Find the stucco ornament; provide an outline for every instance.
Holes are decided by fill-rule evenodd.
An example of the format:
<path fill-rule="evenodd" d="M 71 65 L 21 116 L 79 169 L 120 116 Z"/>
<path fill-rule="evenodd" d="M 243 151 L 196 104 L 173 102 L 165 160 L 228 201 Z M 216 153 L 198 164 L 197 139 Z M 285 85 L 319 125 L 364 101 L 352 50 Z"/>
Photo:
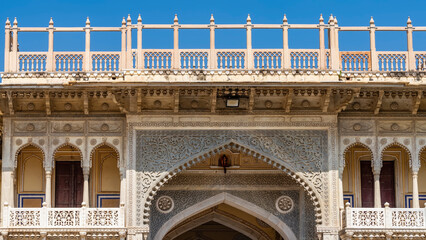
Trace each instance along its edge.
<path fill-rule="evenodd" d="M 294 203 L 292 199 L 290 197 L 286 196 L 281 196 L 276 200 L 276 204 L 275 204 L 278 211 L 284 214 L 289 212 L 293 209 L 294 205 Z"/>
<path fill-rule="evenodd" d="M 163 213 L 168 213 L 172 211 L 174 207 L 174 202 L 172 198 L 168 196 L 162 196 L 159 198 L 158 199 L 156 203 L 156 206 L 159 211 Z"/>

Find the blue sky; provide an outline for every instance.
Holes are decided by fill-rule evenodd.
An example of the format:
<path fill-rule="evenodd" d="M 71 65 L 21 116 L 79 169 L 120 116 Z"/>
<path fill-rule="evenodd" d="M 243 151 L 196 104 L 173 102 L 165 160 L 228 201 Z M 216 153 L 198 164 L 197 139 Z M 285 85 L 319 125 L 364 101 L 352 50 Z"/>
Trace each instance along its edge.
<path fill-rule="evenodd" d="M 47 27 L 51 16 L 54 20 L 55 26 L 84 26 L 86 18 L 89 15 L 92 26 L 121 26 L 121 18 L 131 14 L 134 24 L 140 12 L 144 23 L 173 23 L 174 13 L 178 14 L 180 23 L 209 23 L 210 14 L 214 13 L 215 23 L 245 23 L 247 14 L 251 15 L 252 23 L 281 23 L 285 12 L 290 23 L 317 23 L 321 12 L 326 21 L 330 14 L 336 15 L 340 26 L 365 26 L 369 24 L 370 16 L 374 17 L 377 26 L 405 26 L 409 15 L 412 20 L 414 26 L 426 26 L 426 0 L 399 1 L 395 0 L 298 0 L 252 0 L 238 1 L 224 0 L 202 1 L 171 0 L 156 1 L 134 0 L 118 1 L 110 0 L 102 1 L 80 0 L 26 0 L 1 0 L 0 17 L 2 22 L 0 31 L 4 33 L 4 24 L 6 17 L 18 18 L 19 26 L 40 26 Z M 377 50 L 388 51 L 406 50 L 406 34 L 402 32 L 378 32 L 377 37 Z M 245 30 L 217 30 L 216 35 L 216 48 L 246 48 Z M 143 48 L 173 48 L 172 31 L 164 30 L 145 30 L 143 37 Z M 253 48 L 282 48 L 282 30 L 254 30 L 253 35 Z M 209 30 L 186 30 L 180 32 L 180 48 L 209 48 Z M 318 48 L 318 30 L 290 30 L 289 39 L 290 48 Z M 84 33 L 57 33 L 55 37 L 55 51 L 61 51 L 84 50 Z M 344 32 L 340 34 L 340 50 L 369 50 L 369 36 L 367 32 L 359 33 Z M 21 51 L 47 51 L 47 33 L 21 33 L 19 37 Z M 92 37 L 92 51 L 101 50 L 120 50 L 120 33 L 94 33 Z M 420 51 L 426 51 L 426 32 L 415 32 L 414 37 L 414 49 Z M 0 64 L 0 71 L 3 71 L 4 41 L 4 34 L 0 38 L 1 51 Z M 134 37 L 134 48 L 136 41 Z"/>

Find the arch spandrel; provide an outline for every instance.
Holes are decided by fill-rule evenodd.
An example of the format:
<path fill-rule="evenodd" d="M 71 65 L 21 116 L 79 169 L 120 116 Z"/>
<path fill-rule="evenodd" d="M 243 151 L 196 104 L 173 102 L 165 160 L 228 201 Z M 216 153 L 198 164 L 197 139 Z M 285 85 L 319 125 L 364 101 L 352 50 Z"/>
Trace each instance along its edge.
<path fill-rule="evenodd" d="M 138 223 L 143 226 L 149 222 L 149 209 L 156 192 L 171 178 L 180 172 L 200 161 L 227 148 L 233 148 L 238 151 L 247 152 L 288 174 L 304 187 L 315 203 L 318 217 L 317 222 L 320 223 L 323 212 L 321 212 L 322 199 L 326 199 L 326 179 L 322 176 L 328 161 L 327 131 L 281 130 L 264 130 L 242 131 L 236 130 L 230 131 L 216 130 L 204 131 L 189 130 L 169 131 L 140 131 L 137 140 L 139 148 L 136 155 L 137 160 L 136 168 L 138 172 L 137 181 L 137 191 L 136 195 L 139 201 L 137 206 L 138 212 L 145 212 L 135 217 Z"/>

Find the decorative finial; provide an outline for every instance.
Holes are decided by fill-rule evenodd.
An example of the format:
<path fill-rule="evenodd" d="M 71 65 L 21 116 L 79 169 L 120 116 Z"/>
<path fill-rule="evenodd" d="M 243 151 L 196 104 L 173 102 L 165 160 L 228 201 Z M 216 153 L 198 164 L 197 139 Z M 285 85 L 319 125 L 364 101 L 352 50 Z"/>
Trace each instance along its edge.
<path fill-rule="evenodd" d="M 14 26 L 17 26 L 18 24 L 17 18 L 15 16 L 13 23 Z"/>
<path fill-rule="evenodd" d="M 320 14 L 319 22 L 322 23 L 324 22 L 323 16 L 324 15 Z"/>
<path fill-rule="evenodd" d="M 332 13 L 329 18 L 328 24 L 332 24 L 333 23 L 334 25 L 334 19 Z"/>
<path fill-rule="evenodd" d="M 412 23 L 412 22 L 409 16 L 407 20 L 407 25 L 411 25 Z"/>
<path fill-rule="evenodd" d="M 338 23 L 337 16 L 334 16 L 334 22 L 336 26 Z"/>
<path fill-rule="evenodd" d="M 125 17 L 123 17 L 122 21 L 122 25 L 125 25 L 126 23 Z"/>
<path fill-rule="evenodd" d="M 178 18 L 176 13 L 174 19 L 174 24 L 178 24 Z"/>
<path fill-rule="evenodd" d="M 53 18 L 51 17 L 49 22 L 49 26 L 53 26 L 54 25 Z"/>
<path fill-rule="evenodd" d="M 89 17 L 87 17 L 86 22 L 86 26 L 89 27 L 90 27 L 90 22 Z"/>
<path fill-rule="evenodd" d="M 138 20 L 137 18 L 138 23 L 141 23 L 142 21 L 141 15 L 139 14 L 138 16 Z"/>
<path fill-rule="evenodd" d="M 287 14 L 284 14 L 283 21 L 284 25 L 285 24 L 288 22 L 286 15 Z"/>
<path fill-rule="evenodd" d="M 247 19 L 247 24 L 251 24 L 251 19 L 250 14 L 248 14 Z"/>
<path fill-rule="evenodd" d="M 10 26 L 10 22 L 9 17 L 7 17 L 6 22 L 6 24 L 5 22 L 6 26 Z"/>
<path fill-rule="evenodd" d="M 128 22 L 132 23 L 131 22 L 131 19 L 130 14 L 128 14 L 127 21 Z"/>
<path fill-rule="evenodd" d="M 370 21 L 370 25 L 374 25 L 375 23 L 372 15 Z"/>
<path fill-rule="evenodd" d="M 213 24 L 214 24 L 214 19 L 213 14 L 211 14 L 210 23 Z"/>

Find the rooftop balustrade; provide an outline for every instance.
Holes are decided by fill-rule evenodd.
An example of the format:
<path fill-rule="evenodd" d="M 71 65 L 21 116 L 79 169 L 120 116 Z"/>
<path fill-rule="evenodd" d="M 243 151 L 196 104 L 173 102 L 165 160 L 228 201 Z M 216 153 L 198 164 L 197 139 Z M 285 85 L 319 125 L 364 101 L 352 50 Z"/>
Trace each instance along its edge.
<path fill-rule="evenodd" d="M 134 25 L 129 15 L 128 20 L 123 19 L 121 27 L 92 27 L 88 18 L 85 27 L 55 27 L 52 18 L 48 27 L 19 27 L 16 17 L 12 24 L 7 19 L 5 29 L 5 73 L 50 72 L 117 72 L 134 69 L 141 70 L 285 70 L 308 70 L 356 72 L 398 72 L 421 71 L 426 70 L 426 51 L 413 51 L 413 31 L 426 31 L 426 27 L 414 27 L 409 17 L 406 27 L 386 27 L 376 26 L 372 17 L 369 26 L 357 27 L 339 26 L 335 17 L 331 16 L 326 24 L 320 16 L 319 24 L 289 24 L 285 15 L 282 24 L 253 24 L 249 15 L 246 24 L 215 24 L 213 15 L 210 20 L 210 24 L 179 24 L 176 15 L 173 24 L 143 24 L 140 15 Z M 247 49 L 215 49 L 215 29 L 246 29 L 247 39 Z M 407 33 L 407 51 L 376 51 L 375 35 L 376 31 L 402 31 Z M 173 29 L 173 49 L 142 49 L 142 33 L 144 29 Z M 210 49 L 179 49 L 179 31 L 185 29 L 210 29 Z M 283 35 L 283 47 L 279 49 L 252 49 L 252 29 L 282 29 Z M 85 51 L 77 52 L 57 52 L 53 50 L 54 36 L 58 32 L 85 32 Z M 370 51 L 339 51 L 339 33 L 346 31 L 359 31 L 370 32 Z M 319 33 L 319 49 L 289 49 L 289 43 L 288 39 L 289 29 L 317 29 Z M 121 51 L 112 52 L 94 52 L 90 50 L 91 32 L 121 32 Z M 18 36 L 19 32 L 48 32 L 48 52 L 22 52 L 18 50 Z M 132 42 L 132 28 L 137 30 L 137 46 L 133 49 Z M 326 47 L 325 35 L 327 32 L 329 40 Z"/>

